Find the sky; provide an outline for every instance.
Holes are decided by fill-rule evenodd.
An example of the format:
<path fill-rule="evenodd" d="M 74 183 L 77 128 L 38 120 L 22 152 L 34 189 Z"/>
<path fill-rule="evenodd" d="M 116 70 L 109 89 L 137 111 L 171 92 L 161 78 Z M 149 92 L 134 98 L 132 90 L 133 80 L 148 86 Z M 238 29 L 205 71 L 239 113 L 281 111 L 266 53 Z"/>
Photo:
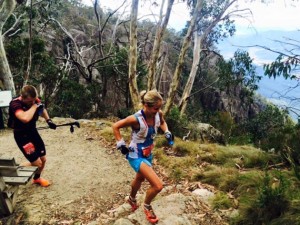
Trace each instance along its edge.
<path fill-rule="evenodd" d="M 251 9 L 252 15 L 247 13 L 247 19 L 236 18 L 236 24 L 239 28 L 239 34 L 250 33 L 268 30 L 293 30 L 300 29 L 299 20 L 300 22 L 300 2 L 296 3 L 292 3 L 298 0 L 268 0 L 272 2 L 268 4 L 264 4 L 258 0 L 254 1 L 248 0 L 238 0 L 238 2 L 232 6 L 231 10 L 235 8 L 237 4 L 239 5 L 239 9 L 243 9 L 247 8 Z M 169 27 L 178 30 L 182 29 L 189 18 L 189 14 L 185 3 L 176 3 L 180 1 L 175 1 L 175 2 L 169 23 Z M 145 3 L 151 1 L 140 1 L 140 6 L 139 13 L 147 14 L 151 13 L 151 10 L 155 12 L 159 12 L 159 7 L 154 7 L 153 5 Z M 123 0 L 99 0 L 102 8 L 108 8 L 115 9 L 122 4 Z M 82 0 L 83 4 L 92 5 L 93 0 Z M 130 11 L 130 6 L 128 6 L 126 11 Z M 131 0 L 126 1 L 130 4 Z M 162 1 L 156 0 L 157 3 Z"/>
<path fill-rule="evenodd" d="M 297 4 L 293 4 L 288 0 L 274 0 L 274 3 L 264 4 L 259 1 L 245 3 L 245 1 L 240 1 L 240 8 L 245 8 L 249 7 L 254 15 L 249 17 L 249 22 L 245 20 L 237 20 L 237 25 L 242 27 L 249 27 L 250 30 L 254 28 L 259 31 L 276 30 L 281 30 L 288 31 L 300 29 L 299 21 L 300 19 L 300 2 Z"/>
<path fill-rule="evenodd" d="M 248 51 L 249 54 L 252 59 L 254 64 L 259 66 L 260 70 L 261 70 L 263 64 L 273 61 L 279 55 L 264 50 L 258 47 L 244 48 L 241 46 L 253 45 L 257 44 L 266 45 L 268 44 L 274 48 L 276 47 L 272 42 L 282 36 L 292 34 L 288 31 L 300 31 L 300 0 L 264 0 L 272 2 L 268 4 L 264 4 L 259 0 L 254 1 L 250 0 L 238 0 L 238 8 L 241 9 L 249 8 L 252 13 L 245 14 L 246 18 L 234 18 L 237 31 L 234 36 L 234 37 L 226 39 L 223 43 L 218 45 L 220 52 L 226 60 L 232 57 L 237 48 Z M 274 80 L 263 77 L 263 79 L 260 83 L 258 92 L 274 103 L 280 105 L 290 105 L 290 102 L 275 96 L 279 93 L 283 93 L 291 86 L 295 86 L 295 83 L 281 78 Z M 180 31 L 185 25 L 190 18 L 186 5 L 186 3 L 176 3 L 173 7 L 168 27 Z M 145 1 L 140 0 L 139 16 L 143 15 L 143 19 L 147 18 L 145 15 L 152 14 L 151 10 L 155 13 L 159 12 L 159 7 L 155 8 L 150 4 L 145 4 Z M 102 8 L 106 8 L 115 9 L 122 4 L 123 0 L 99 0 Z M 294 32 L 293 36 L 295 40 L 299 40 L 300 32 Z M 91 5 L 93 0 L 83 0 L 84 3 Z M 236 10 L 236 4 L 235 4 L 228 10 Z M 273 31 L 273 32 L 269 32 L 271 36 L 266 36 L 266 31 Z M 298 92 L 290 93 L 291 96 L 296 96 Z M 130 12 L 130 5 L 128 5 L 126 11 Z M 153 21 L 153 15 L 149 17 Z M 156 0 L 156 2 L 160 2 L 163 0 Z M 300 104 L 297 106 L 300 111 Z M 253 43 L 249 44 L 250 39 Z M 274 31 L 277 31 L 276 36 L 275 35 Z M 128 0 L 129 4 L 132 0 Z"/>

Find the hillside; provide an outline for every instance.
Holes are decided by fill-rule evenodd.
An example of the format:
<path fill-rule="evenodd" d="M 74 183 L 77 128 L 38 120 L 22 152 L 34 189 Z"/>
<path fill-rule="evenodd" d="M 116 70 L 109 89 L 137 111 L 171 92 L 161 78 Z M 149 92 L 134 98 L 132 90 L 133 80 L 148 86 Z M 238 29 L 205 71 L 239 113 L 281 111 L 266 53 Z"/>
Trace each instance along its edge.
<path fill-rule="evenodd" d="M 277 154 L 264 152 L 251 146 L 230 145 L 226 146 L 192 141 L 182 141 L 180 137 L 175 137 L 175 144 L 173 148 L 166 147 L 167 141 L 159 135 L 155 141 L 156 145 L 154 152 L 154 169 L 163 181 L 164 189 L 152 203 L 160 220 L 158 225 L 169 224 L 214 225 L 277 224 L 299 224 L 299 198 L 300 194 L 299 189 L 300 183 L 290 166 Z M 54 130 L 39 130 L 47 146 L 47 165 L 43 176 L 53 183 L 49 188 L 42 188 L 29 184 L 20 187 L 14 212 L 11 216 L 0 219 L 0 224 L 11 225 L 22 224 L 26 225 L 51 224 L 84 225 L 143 225 L 147 224 L 141 208 L 132 214 L 130 207 L 125 200 L 130 188 L 134 173 L 122 155 L 116 149 L 111 127 L 112 119 L 79 120 L 81 127 L 70 134 L 69 128 L 63 127 Z M 0 135 L 0 157 L 14 157 L 18 163 L 24 162 L 24 158 L 16 147 L 11 130 L 1 130 Z M 138 203 L 142 204 L 145 192 L 148 186 L 146 181 L 137 195 Z M 54 118 L 54 122 L 60 124 L 72 119 Z M 128 129 L 123 135 L 126 141 L 130 135 Z M 45 125 L 40 122 L 39 127 Z"/>
<path fill-rule="evenodd" d="M 44 177 L 51 180 L 53 184 L 47 188 L 37 187 L 30 183 L 25 186 L 21 186 L 19 192 L 14 213 L 10 216 L 0 220 L 0 225 L 20 224 L 27 225 L 48 224 L 60 224 L 77 225 L 92 224 L 96 225 L 125 224 L 147 224 L 141 209 L 132 214 L 129 205 L 125 203 L 125 199 L 130 189 L 130 183 L 134 176 L 134 173 L 122 155 L 110 144 L 99 135 L 100 130 L 109 128 L 107 122 L 100 120 L 89 121 L 81 120 L 81 129 L 75 129 L 74 133 L 70 133 L 68 128 L 64 127 L 53 130 L 41 130 L 40 133 L 45 142 L 47 149 L 47 162 Z M 201 199 L 187 191 L 182 187 L 170 182 L 161 172 L 160 176 L 166 184 L 164 190 L 153 204 L 157 209 L 157 213 L 161 220 L 160 224 L 171 224 L 167 221 L 190 221 L 183 224 L 213 224 L 220 225 L 226 223 L 216 214 Z M 24 158 L 16 146 L 11 130 L 0 131 L 0 157 L 14 157 L 18 163 L 24 162 Z M 146 183 L 139 193 L 141 201 L 147 187 Z M 63 123 L 66 119 L 54 118 L 57 123 Z M 156 171 L 160 167 L 155 163 Z M 169 218 L 170 214 L 174 215 Z"/>
<path fill-rule="evenodd" d="M 290 54 L 288 53 L 293 52 L 295 55 L 299 54 L 299 48 L 297 48 L 297 40 L 300 40 L 300 31 L 287 31 L 271 30 L 268 31 L 250 34 L 239 34 L 224 40 L 218 44 L 218 48 L 221 54 L 227 59 L 233 57 L 234 52 L 238 49 L 248 51 L 251 57 L 254 61 L 254 63 L 257 68 L 256 72 L 264 78 L 258 83 L 259 88 L 256 93 L 258 93 L 271 102 L 281 107 L 291 107 L 294 111 L 299 112 L 300 110 L 299 95 L 299 81 L 295 80 L 285 79 L 281 76 L 275 79 L 264 76 L 263 65 L 274 61 L 280 54 L 266 50 L 259 46 L 263 46 L 274 51 Z M 298 116 L 291 112 L 291 115 L 296 121 Z M 295 46 L 289 51 L 292 42 Z M 296 70 L 291 72 L 298 74 L 300 73 Z"/>

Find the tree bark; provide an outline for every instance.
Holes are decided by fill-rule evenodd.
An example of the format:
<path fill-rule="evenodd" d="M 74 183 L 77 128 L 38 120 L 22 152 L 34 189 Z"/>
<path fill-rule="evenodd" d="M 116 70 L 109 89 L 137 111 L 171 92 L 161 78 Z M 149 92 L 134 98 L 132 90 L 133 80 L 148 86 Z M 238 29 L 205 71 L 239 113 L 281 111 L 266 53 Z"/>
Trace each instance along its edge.
<path fill-rule="evenodd" d="M 197 30 L 195 33 L 194 47 L 193 54 L 193 61 L 191 70 L 184 90 L 180 101 L 179 106 L 181 116 L 183 115 L 186 109 L 187 103 L 188 98 L 191 92 L 194 82 L 199 66 L 200 62 L 200 55 L 202 50 L 201 47 L 202 38 L 197 34 Z"/>
<path fill-rule="evenodd" d="M 98 31 L 98 35 L 99 49 L 100 57 L 101 59 L 104 55 L 102 45 L 103 45 L 102 34 L 101 20 L 100 16 L 98 12 L 98 0 L 95 0 L 94 5 L 94 11 L 97 19 Z"/>
<path fill-rule="evenodd" d="M 27 85 L 30 76 L 32 64 L 32 22 L 33 24 L 32 17 L 32 0 L 29 1 L 30 6 L 30 10 L 29 27 L 29 39 L 28 54 L 28 58 L 27 69 L 25 73 L 23 85 Z"/>
<path fill-rule="evenodd" d="M 161 88 L 162 77 L 165 66 L 166 66 L 167 56 L 168 55 L 166 51 L 164 53 L 163 51 L 160 61 L 160 63 L 157 70 L 155 77 L 156 87 L 159 92 Z"/>
<path fill-rule="evenodd" d="M 166 14 L 164 19 L 162 23 L 162 16 L 163 18 L 162 12 L 164 4 L 162 4 L 161 8 L 160 19 L 158 24 L 157 27 L 155 39 L 152 53 L 149 65 L 148 74 L 148 82 L 147 86 L 148 90 L 151 90 L 155 88 L 155 78 L 157 61 L 159 57 L 159 53 L 161 45 L 163 35 L 164 35 L 166 28 L 168 24 L 174 0 L 169 0 L 168 3 Z"/>
<path fill-rule="evenodd" d="M 188 100 L 190 96 L 194 82 L 199 66 L 200 62 L 200 57 L 202 49 L 201 44 L 202 46 L 202 41 L 204 41 L 213 29 L 223 18 L 222 18 L 226 11 L 236 0 L 231 0 L 233 1 L 228 1 L 224 3 L 225 5 L 213 19 L 209 26 L 205 30 L 201 36 L 200 37 L 197 31 L 195 32 L 195 36 L 193 54 L 193 61 L 192 66 L 187 83 L 183 92 L 179 105 L 180 112 L 181 116 L 183 115 L 185 111 L 187 106 Z M 197 25 L 196 28 L 198 27 Z"/>
<path fill-rule="evenodd" d="M 198 0 L 189 27 L 186 35 L 183 42 L 176 67 L 172 81 L 169 91 L 168 96 L 164 110 L 164 114 L 167 116 L 169 113 L 173 105 L 175 98 L 176 93 L 179 83 L 183 65 L 185 56 L 191 42 L 191 38 L 193 33 L 195 29 L 197 17 L 200 15 L 200 11 L 201 11 L 203 0 Z"/>
<path fill-rule="evenodd" d="M 6 21 L 12 13 L 16 6 L 16 4 L 15 0 L 5 0 L 1 2 L 0 7 L 0 82 L 1 80 L 3 87 L 1 87 L 5 90 L 11 90 L 13 97 L 16 94 L 15 89 L 13 78 L 9 65 L 6 55 L 6 51 L 5 50 L 3 41 L 4 41 L 3 31 L 3 27 Z"/>
<path fill-rule="evenodd" d="M 130 39 L 129 60 L 129 86 L 131 98 L 134 110 L 138 110 L 139 108 L 139 93 L 137 85 L 136 75 L 137 63 L 137 18 L 138 10 L 139 0 L 132 0 L 131 12 L 130 25 Z"/>

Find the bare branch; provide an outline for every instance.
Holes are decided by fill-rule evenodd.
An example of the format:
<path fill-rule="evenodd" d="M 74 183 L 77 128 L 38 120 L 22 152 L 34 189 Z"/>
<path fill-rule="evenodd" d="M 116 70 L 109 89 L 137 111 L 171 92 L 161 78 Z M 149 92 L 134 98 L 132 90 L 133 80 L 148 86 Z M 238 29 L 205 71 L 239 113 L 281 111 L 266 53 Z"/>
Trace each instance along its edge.
<path fill-rule="evenodd" d="M 17 29 L 17 30 L 13 32 L 13 33 L 8 35 L 8 37 L 11 37 L 15 35 L 19 32 L 21 31 L 21 29 Z"/>
<path fill-rule="evenodd" d="M 108 22 L 110 17 L 111 17 L 123 6 L 126 2 L 126 0 L 124 0 L 122 4 L 115 10 L 111 13 L 109 14 L 105 21 L 101 30 L 101 34 L 103 31 L 103 30 Z"/>
<path fill-rule="evenodd" d="M 187 99 L 200 92 L 201 92 L 210 87 L 212 87 L 213 84 L 217 83 L 220 78 L 218 77 L 217 79 L 210 84 L 201 89 L 200 89 L 197 91 L 196 91 L 188 96 Z"/>
<path fill-rule="evenodd" d="M 22 14 L 17 18 L 15 14 L 12 14 L 15 20 L 14 24 L 4 33 L 3 34 L 2 36 L 4 37 L 9 33 L 16 29 L 17 25 L 18 26 L 21 19 L 25 14 L 24 12 L 23 14 Z M 14 31 L 14 33 L 9 35 L 10 36 L 12 36 L 18 32 Z M 18 31 L 21 29 L 16 30 Z"/>
<path fill-rule="evenodd" d="M 278 50 L 275 50 L 265 46 L 259 45 L 248 45 L 242 46 L 238 45 L 234 45 L 235 47 L 248 48 L 258 47 L 269 51 L 275 53 L 277 53 L 279 55 L 285 56 L 291 59 L 293 59 L 300 62 L 299 55 L 293 55 L 295 56 L 289 55 Z"/>
<path fill-rule="evenodd" d="M 88 65 L 88 69 L 89 68 L 93 67 L 96 63 L 103 61 L 111 57 L 113 55 L 111 54 L 109 55 L 108 55 L 102 58 L 96 60 Z"/>
<path fill-rule="evenodd" d="M 109 54 L 112 50 L 113 46 L 114 45 L 116 40 L 115 40 L 117 28 L 121 23 L 120 22 L 121 15 L 125 14 L 125 12 L 127 8 L 127 7 L 128 6 L 124 7 L 124 9 L 120 16 L 118 16 L 117 20 L 114 27 L 111 39 L 112 41 L 111 40 L 111 45 L 109 51 L 108 50 Z"/>

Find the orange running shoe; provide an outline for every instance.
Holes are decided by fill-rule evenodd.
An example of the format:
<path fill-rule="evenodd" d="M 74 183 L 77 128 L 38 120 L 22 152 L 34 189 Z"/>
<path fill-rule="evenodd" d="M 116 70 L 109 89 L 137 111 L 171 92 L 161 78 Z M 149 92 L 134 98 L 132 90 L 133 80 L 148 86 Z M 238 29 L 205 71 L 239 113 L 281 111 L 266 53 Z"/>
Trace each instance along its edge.
<path fill-rule="evenodd" d="M 38 184 L 43 187 L 47 187 L 51 184 L 50 183 L 48 180 L 41 178 L 37 178 L 39 179 L 33 179 L 32 183 L 34 184 Z"/>
<path fill-rule="evenodd" d="M 153 224 L 157 223 L 159 219 L 158 219 L 153 210 L 151 206 L 151 205 L 147 206 L 144 206 L 144 212 L 146 216 L 146 218 L 149 222 Z"/>
<path fill-rule="evenodd" d="M 128 200 L 127 198 L 127 203 L 129 203 L 131 207 L 133 213 L 138 207 L 139 207 L 137 203 L 136 199 L 133 199 L 129 196 Z"/>

